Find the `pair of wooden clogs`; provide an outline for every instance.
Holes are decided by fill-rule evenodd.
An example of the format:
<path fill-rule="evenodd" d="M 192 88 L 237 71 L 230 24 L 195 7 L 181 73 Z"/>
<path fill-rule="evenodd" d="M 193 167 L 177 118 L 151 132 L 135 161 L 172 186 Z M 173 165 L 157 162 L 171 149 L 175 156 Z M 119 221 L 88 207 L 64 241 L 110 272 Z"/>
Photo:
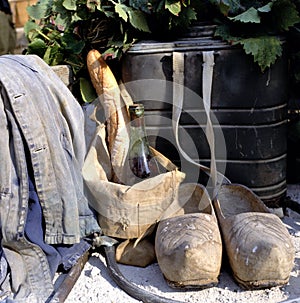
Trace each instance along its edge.
<path fill-rule="evenodd" d="M 155 245 L 156 257 L 161 270 L 169 285 L 173 287 L 192 288 L 206 288 L 217 284 L 221 266 L 223 243 L 227 254 L 234 278 L 242 288 L 251 289 L 265 288 L 287 284 L 294 262 L 294 247 L 287 229 L 276 215 L 272 214 L 262 201 L 248 188 L 238 184 L 227 184 L 221 186 L 217 196 L 212 203 L 204 187 L 198 184 L 181 184 L 179 191 L 179 203 L 183 206 L 180 211 L 169 218 L 160 221 L 156 234 Z"/>

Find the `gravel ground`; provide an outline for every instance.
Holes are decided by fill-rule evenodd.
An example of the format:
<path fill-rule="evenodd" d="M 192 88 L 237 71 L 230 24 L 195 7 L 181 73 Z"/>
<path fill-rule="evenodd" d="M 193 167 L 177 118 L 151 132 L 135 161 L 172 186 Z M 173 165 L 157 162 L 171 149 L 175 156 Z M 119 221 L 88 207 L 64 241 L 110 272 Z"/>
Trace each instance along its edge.
<path fill-rule="evenodd" d="M 132 266 L 119 265 L 120 270 L 127 279 L 142 288 L 164 297 L 183 302 L 229 303 L 234 302 L 260 303 L 279 302 L 300 303 L 300 215 L 292 210 L 288 210 L 288 215 L 283 218 L 284 223 L 288 229 L 293 240 L 296 250 L 295 265 L 291 273 L 289 283 L 283 287 L 274 287 L 269 289 L 252 291 L 246 291 L 240 288 L 233 280 L 227 265 L 223 264 L 219 280 L 219 284 L 215 287 L 207 289 L 195 291 L 180 291 L 172 289 L 168 286 L 164 279 L 157 263 L 155 263 L 145 268 L 134 267 Z M 81 274 L 70 294 L 65 301 L 67 303 L 82 302 L 132 303 L 140 302 L 125 293 L 116 284 L 110 277 L 107 270 L 104 257 L 98 253 L 93 253 L 83 269 Z M 300 185 L 288 185 L 288 195 L 294 200 L 300 202 Z"/>

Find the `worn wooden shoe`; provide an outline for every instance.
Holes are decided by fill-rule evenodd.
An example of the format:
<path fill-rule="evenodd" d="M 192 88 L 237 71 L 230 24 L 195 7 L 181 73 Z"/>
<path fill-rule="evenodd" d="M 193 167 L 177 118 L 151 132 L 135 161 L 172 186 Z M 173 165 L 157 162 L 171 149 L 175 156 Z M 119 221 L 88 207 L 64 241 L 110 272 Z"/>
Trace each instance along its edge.
<path fill-rule="evenodd" d="M 217 216 L 229 260 L 235 280 L 244 288 L 251 289 L 267 288 L 286 284 L 289 279 L 290 273 L 293 267 L 295 251 L 289 233 L 281 221 L 276 215 L 272 214 L 260 199 L 251 191 L 246 187 L 236 184 L 230 184 L 221 186 L 216 199 L 213 202 Z"/>
<path fill-rule="evenodd" d="M 179 201 L 183 206 L 180 212 L 177 212 L 173 217 L 162 220 L 158 225 L 155 242 L 155 248 L 157 260 L 161 270 L 168 284 L 174 288 L 205 288 L 213 286 L 217 284 L 220 271 L 222 255 L 222 247 L 221 238 L 215 214 L 209 197 L 205 189 L 198 184 L 182 184 L 179 189 Z"/>

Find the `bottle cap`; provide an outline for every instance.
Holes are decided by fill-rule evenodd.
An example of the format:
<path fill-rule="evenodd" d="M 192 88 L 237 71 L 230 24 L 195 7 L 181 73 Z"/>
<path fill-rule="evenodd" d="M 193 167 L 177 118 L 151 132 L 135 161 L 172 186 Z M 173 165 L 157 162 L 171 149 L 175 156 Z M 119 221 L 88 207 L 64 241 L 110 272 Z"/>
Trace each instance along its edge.
<path fill-rule="evenodd" d="M 129 109 L 130 117 L 132 120 L 138 118 L 142 117 L 144 114 L 144 105 L 139 103 L 131 105 L 129 105 Z"/>

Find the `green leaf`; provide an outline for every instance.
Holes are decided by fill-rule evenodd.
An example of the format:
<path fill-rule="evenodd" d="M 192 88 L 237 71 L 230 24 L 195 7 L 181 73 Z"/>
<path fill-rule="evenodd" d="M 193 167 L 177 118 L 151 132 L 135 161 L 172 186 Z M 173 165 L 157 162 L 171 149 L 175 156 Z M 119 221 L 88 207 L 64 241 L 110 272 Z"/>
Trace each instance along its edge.
<path fill-rule="evenodd" d="M 231 35 L 230 30 L 230 28 L 226 25 L 223 24 L 218 26 L 217 27 L 214 34 L 215 37 L 220 37 L 224 40 L 230 43 L 233 41 L 239 40 L 238 39 L 238 38 Z"/>
<path fill-rule="evenodd" d="M 45 52 L 47 48 L 47 46 L 45 42 L 41 39 L 35 39 L 35 40 L 28 44 L 27 49 L 27 53 L 31 54 L 35 54 L 42 58 L 43 58 Z"/>
<path fill-rule="evenodd" d="M 48 65 L 52 66 L 61 64 L 63 61 L 63 55 L 60 51 L 60 47 L 58 44 L 55 44 L 48 46 L 44 55 L 43 59 Z"/>
<path fill-rule="evenodd" d="M 71 21 L 70 23 L 70 19 L 69 15 L 65 14 L 57 14 L 56 18 L 55 19 L 55 24 L 59 29 L 59 30 L 63 31 L 67 28 L 69 28 Z"/>
<path fill-rule="evenodd" d="M 86 78 L 81 77 L 79 78 L 80 86 L 80 90 L 82 98 L 84 102 L 89 103 L 93 101 L 97 98 L 97 95 L 94 88 L 91 83 L 91 82 L 86 79 Z"/>
<path fill-rule="evenodd" d="M 77 9 L 76 0 L 63 0 L 63 6 L 68 10 L 75 11 Z"/>
<path fill-rule="evenodd" d="M 108 55 L 114 57 L 112 58 L 117 58 L 118 54 L 118 52 L 120 48 L 117 48 L 113 46 L 108 48 L 104 51 L 103 55 Z"/>
<path fill-rule="evenodd" d="M 152 12 L 150 11 L 151 3 L 150 4 L 149 0 L 129 0 L 129 6 L 135 9 L 143 11 L 147 13 L 148 13 Z"/>
<path fill-rule="evenodd" d="M 72 13 L 71 20 L 70 22 L 72 23 L 83 20 L 81 16 L 75 12 L 73 15 Z"/>
<path fill-rule="evenodd" d="M 273 3 L 274 2 L 269 2 L 268 4 L 264 5 L 264 6 L 257 9 L 259 12 L 266 13 L 271 12 L 272 7 Z"/>
<path fill-rule="evenodd" d="M 26 10 L 30 17 L 36 20 L 37 20 L 49 17 L 51 13 L 51 11 L 52 1 L 39 1 L 41 2 L 37 2 L 37 4 L 30 6 L 27 7 Z"/>
<path fill-rule="evenodd" d="M 65 47 L 66 50 L 70 51 L 75 54 L 80 54 L 85 46 L 85 42 L 82 40 L 76 40 L 72 34 L 64 34 L 62 37 L 62 42 Z"/>
<path fill-rule="evenodd" d="M 290 27 L 300 22 L 300 20 L 298 12 L 296 7 L 294 4 L 287 0 L 279 0 L 275 2 L 273 6 L 272 11 L 274 15 L 274 20 L 277 24 L 281 30 L 283 30 L 288 31 Z"/>
<path fill-rule="evenodd" d="M 126 23 L 128 19 L 127 10 L 128 12 L 128 7 L 126 5 L 118 3 L 116 3 L 115 7 L 115 11 L 119 16 L 120 17 L 121 17 Z"/>
<path fill-rule="evenodd" d="M 129 20 L 132 26 L 144 32 L 150 32 L 150 30 L 148 26 L 146 18 L 143 12 L 137 10 L 131 9 L 128 10 Z"/>
<path fill-rule="evenodd" d="M 51 65 L 54 66 L 59 65 L 64 63 L 63 58 L 64 58 L 64 54 L 62 52 L 58 52 L 50 59 L 52 59 L 51 61 Z M 54 50 L 53 48 L 52 51 Z"/>
<path fill-rule="evenodd" d="M 197 20 L 197 14 L 194 10 L 194 9 L 190 7 L 186 7 L 182 12 L 181 14 L 181 18 L 183 15 L 183 17 L 186 21 L 189 26 L 192 20 Z"/>
<path fill-rule="evenodd" d="M 50 56 L 50 55 L 52 47 L 48 47 L 46 50 L 45 54 L 44 55 L 43 59 L 49 66 L 51 62 L 49 61 L 51 61 Z"/>
<path fill-rule="evenodd" d="M 86 5 L 90 12 L 95 12 L 97 8 L 100 11 L 102 11 L 101 2 L 100 0 L 87 0 L 87 1 Z"/>
<path fill-rule="evenodd" d="M 219 7 L 220 12 L 224 15 L 227 16 L 229 12 L 230 7 L 222 2 L 220 2 Z"/>
<path fill-rule="evenodd" d="M 47 33 L 48 40 L 54 42 L 52 41 L 60 42 L 62 37 L 61 33 L 57 30 L 49 30 L 48 35 Z"/>
<path fill-rule="evenodd" d="M 173 15 L 178 16 L 181 11 L 181 2 L 176 0 L 175 1 L 173 0 L 166 0 L 165 3 L 165 8 L 169 10 Z"/>
<path fill-rule="evenodd" d="M 52 17 L 56 18 L 55 17 L 57 13 L 64 14 L 69 13 L 63 5 L 63 4 L 62 0 L 58 0 L 60 1 L 54 1 L 53 4 L 53 10 Z"/>
<path fill-rule="evenodd" d="M 216 6 L 223 15 L 227 16 L 229 12 L 229 10 L 232 14 L 236 14 L 239 11 L 241 7 L 240 2 L 239 0 L 210 0 L 210 2 Z"/>
<path fill-rule="evenodd" d="M 263 36 L 265 37 L 260 37 L 244 39 L 240 40 L 239 43 L 242 44 L 246 54 L 251 54 L 254 58 L 254 62 L 257 62 L 263 72 L 267 67 L 270 67 L 282 53 L 282 48 L 281 43 L 279 38 L 272 36 Z"/>
<path fill-rule="evenodd" d="M 188 6 L 185 10 L 185 13 L 186 15 L 189 20 L 197 20 L 197 14 L 193 8 L 189 7 Z"/>
<path fill-rule="evenodd" d="M 37 35 L 37 31 L 41 29 L 40 28 L 38 24 L 32 21 L 27 21 L 24 25 L 24 32 L 26 36 L 29 40 L 29 41 Z M 30 38 L 28 37 L 29 35 L 30 37 Z"/>
<path fill-rule="evenodd" d="M 256 9 L 252 7 L 246 11 L 234 17 L 229 17 L 230 20 L 237 21 L 245 23 L 260 23 L 260 17 L 258 13 L 257 9 Z"/>
<path fill-rule="evenodd" d="M 190 7 L 184 7 L 179 16 L 180 17 L 176 17 L 172 18 L 172 26 L 176 27 L 179 29 L 185 29 L 189 27 L 191 23 L 192 20 L 197 20 L 197 16 L 195 11 Z"/>
<path fill-rule="evenodd" d="M 109 42 L 109 46 L 111 46 L 115 48 L 119 48 L 122 47 L 122 46 L 124 42 L 120 40 L 116 41 L 112 40 Z"/>

